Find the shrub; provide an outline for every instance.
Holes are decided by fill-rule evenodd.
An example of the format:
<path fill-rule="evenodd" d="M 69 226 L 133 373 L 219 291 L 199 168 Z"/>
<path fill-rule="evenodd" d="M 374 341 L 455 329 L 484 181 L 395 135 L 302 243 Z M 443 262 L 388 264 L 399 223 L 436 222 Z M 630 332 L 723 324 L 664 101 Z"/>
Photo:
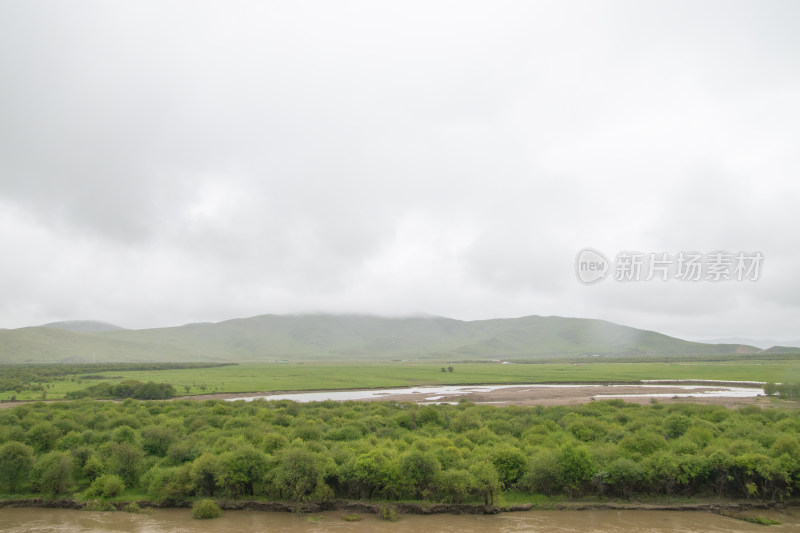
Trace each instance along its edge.
<path fill-rule="evenodd" d="M 137 502 L 131 502 L 131 503 L 124 507 L 124 511 L 129 513 L 138 514 L 142 513 L 142 509 L 141 508 L 138 504 Z"/>
<path fill-rule="evenodd" d="M 60 494 L 66 494 L 71 492 L 74 484 L 73 475 L 73 465 L 71 455 L 67 452 L 51 452 L 39 458 L 34 465 L 31 472 L 32 484 L 35 491 L 54 497 Z"/>
<path fill-rule="evenodd" d="M 213 500 L 206 498 L 206 499 L 199 500 L 193 505 L 192 512 L 193 519 L 211 519 L 219 517 L 222 513 L 220 508 Z"/>
<path fill-rule="evenodd" d="M 154 466 L 142 477 L 142 484 L 155 499 L 161 502 L 176 502 L 185 501 L 191 497 L 194 493 L 194 489 L 191 476 L 191 465 L 185 464 L 178 467 L 166 467 Z"/>
<path fill-rule="evenodd" d="M 4 444 L 0 449 L 0 489 L 7 490 L 13 493 L 23 485 L 27 480 L 31 469 L 34 463 L 34 454 L 32 448 L 20 442 L 12 441 Z"/>
<path fill-rule="evenodd" d="M 80 510 L 84 510 L 82 511 L 98 512 L 115 511 L 116 509 L 110 502 L 94 500 L 92 500 L 84 503 Z"/>
<path fill-rule="evenodd" d="M 118 496 L 125 490 L 125 484 L 119 476 L 112 474 L 104 474 L 95 479 L 92 483 L 87 492 L 90 496 L 101 496 L 105 498 L 113 498 Z"/>
<path fill-rule="evenodd" d="M 383 520 L 391 521 L 393 522 L 399 520 L 400 516 L 398 512 L 395 507 L 391 506 L 381 506 L 380 511 L 380 518 Z"/>

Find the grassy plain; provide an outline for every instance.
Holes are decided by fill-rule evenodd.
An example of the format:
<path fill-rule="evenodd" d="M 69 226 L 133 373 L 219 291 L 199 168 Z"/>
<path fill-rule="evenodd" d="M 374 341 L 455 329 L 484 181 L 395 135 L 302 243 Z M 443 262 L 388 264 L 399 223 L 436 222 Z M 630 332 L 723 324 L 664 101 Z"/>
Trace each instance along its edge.
<path fill-rule="evenodd" d="M 98 373 L 115 382 L 124 379 L 163 382 L 173 384 L 180 394 L 227 393 L 239 393 L 267 391 L 396 387 L 424 385 L 456 384 L 503 383 L 634 381 L 645 379 L 705 379 L 747 381 L 800 382 L 800 360 L 754 360 L 729 362 L 658 362 L 569 364 L 565 363 L 527 364 L 453 364 L 454 372 L 441 372 L 442 364 L 418 363 L 333 364 L 317 363 L 259 363 L 212 368 L 145 371 L 114 371 Z M 77 377 L 48 384 L 47 399 L 60 399 L 67 391 L 77 390 L 105 381 L 96 379 L 88 380 Z M 41 399 L 41 392 L 25 391 L 16 395 L 18 400 L 30 400 Z M 9 400 L 15 393 L 11 391 L 0 393 L 0 400 Z"/>

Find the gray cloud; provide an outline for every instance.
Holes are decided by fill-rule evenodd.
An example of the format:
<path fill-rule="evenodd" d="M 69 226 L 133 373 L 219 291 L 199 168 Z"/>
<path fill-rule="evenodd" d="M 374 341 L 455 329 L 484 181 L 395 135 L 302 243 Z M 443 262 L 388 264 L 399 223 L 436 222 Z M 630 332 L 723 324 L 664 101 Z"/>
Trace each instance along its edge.
<path fill-rule="evenodd" d="M 97 318 L 136 328 L 274 312 L 351 311 L 396 314 L 427 312 L 468 319 L 540 314 L 598 317 L 683 336 L 765 336 L 790 339 L 800 314 L 798 232 L 794 230 L 800 129 L 797 6 L 795 2 L 413 3 L 134 2 L 5 2 L 0 10 L 0 245 L 6 252 L 0 266 L 0 327 L 15 327 L 60 319 Z M 761 250 L 767 258 L 762 280 L 751 284 L 605 283 L 585 288 L 573 277 L 574 254 L 585 245 L 606 251 Z"/>

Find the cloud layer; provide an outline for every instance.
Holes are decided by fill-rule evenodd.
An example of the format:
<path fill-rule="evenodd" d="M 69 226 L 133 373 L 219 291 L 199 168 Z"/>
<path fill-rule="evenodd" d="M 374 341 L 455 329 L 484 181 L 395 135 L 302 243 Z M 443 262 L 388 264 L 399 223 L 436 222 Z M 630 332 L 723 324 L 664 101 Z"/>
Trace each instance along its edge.
<path fill-rule="evenodd" d="M 800 232 L 797 227 L 800 120 L 800 41 L 794 23 L 800 15 L 796 2 L 399 2 L 19 2 L 0 5 L 0 247 L 0 327 L 17 327 L 61 319 L 98 318 L 129 327 L 152 327 L 265 313 L 323 311 L 404 314 L 423 312 L 468 319 L 534 314 L 597 317 L 692 338 L 738 336 L 793 338 L 800 318 Z M 606 282 L 587 288 L 576 281 L 573 264 L 577 251 L 588 245 L 606 252 L 761 251 L 766 257 L 761 280 L 751 283 Z"/>

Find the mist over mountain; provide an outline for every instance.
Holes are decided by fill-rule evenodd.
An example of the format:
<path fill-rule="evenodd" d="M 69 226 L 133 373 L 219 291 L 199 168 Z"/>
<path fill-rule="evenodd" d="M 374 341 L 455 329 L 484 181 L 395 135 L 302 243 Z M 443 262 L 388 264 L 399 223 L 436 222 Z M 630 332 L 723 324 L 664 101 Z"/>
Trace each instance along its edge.
<path fill-rule="evenodd" d="M 624 326 L 601 320 L 544 316 L 468 321 L 433 316 L 387 317 L 364 315 L 305 314 L 301 315 L 263 315 L 214 323 L 203 323 L 155 329 L 127 330 L 106 323 L 84 321 L 55 323 L 42 326 L 0 331 L 0 362 L 10 363 L 29 362 L 242 361 L 334 361 L 425 360 L 469 360 L 530 359 L 617 355 L 644 356 L 760 353 L 760 348 L 738 344 L 707 344 L 687 341 L 655 332 Z"/>
<path fill-rule="evenodd" d="M 73 320 L 71 321 L 64 321 L 54 322 L 42 325 L 41 327 L 47 327 L 79 332 L 92 332 L 115 331 L 126 329 L 119 326 L 105 322 L 89 320 Z"/>

